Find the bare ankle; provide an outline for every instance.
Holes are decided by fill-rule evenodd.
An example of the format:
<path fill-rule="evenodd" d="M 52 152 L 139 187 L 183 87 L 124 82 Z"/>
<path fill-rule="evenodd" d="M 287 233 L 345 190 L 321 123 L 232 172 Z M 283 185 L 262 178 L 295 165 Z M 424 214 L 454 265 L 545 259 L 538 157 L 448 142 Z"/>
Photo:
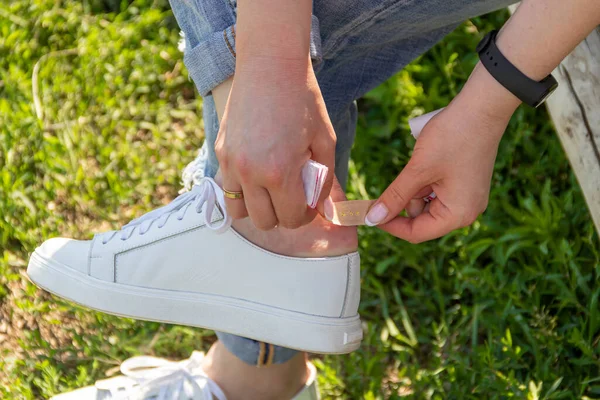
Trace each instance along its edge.
<path fill-rule="evenodd" d="M 266 367 L 258 367 L 249 365 L 237 358 L 224 347 L 220 342 L 216 342 L 211 348 L 204 360 L 203 368 L 206 374 L 219 385 L 224 392 L 228 400 L 249 399 L 272 400 L 290 399 L 304 386 L 309 376 L 306 353 L 300 353 L 284 364 L 277 364 Z"/>
<path fill-rule="evenodd" d="M 234 222 L 233 227 L 240 234 L 253 243 L 265 249 L 282 255 L 298 257 L 319 257 L 336 256 L 350 253 L 357 250 L 357 230 L 353 227 L 344 227 L 336 226 L 318 216 L 311 224 L 293 230 L 278 228 L 268 231 L 259 231 L 248 218 Z"/>
<path fill-rule="evenodd" d="M 233 228 L 248 240 L 265 249 L 279 254 L 297 257 L 322 257 L 343 255 L 356 251 L 358 246 L 357 231 L 355 227 L 344 227 L 335 225 L 318 215 L 311 223 L 300 228 L 293 230 L 282 228 L 278 228 L 268 231 L 261 231 L 257 229 L 249 218 L 234 221 Z M 330 195 L 334 201 L 341 201 L 346 199 L 342 189 L 336 181 Z"/>

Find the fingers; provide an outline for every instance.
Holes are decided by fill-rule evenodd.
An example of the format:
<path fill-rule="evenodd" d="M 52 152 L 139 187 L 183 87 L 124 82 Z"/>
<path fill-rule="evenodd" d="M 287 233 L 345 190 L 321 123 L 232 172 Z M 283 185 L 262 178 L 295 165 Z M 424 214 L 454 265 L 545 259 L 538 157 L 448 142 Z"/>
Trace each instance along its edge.
<path fill-rule="evenodd" d="M 369 226 L 379 225 L 387 222 L 394 218 L 403 210 L 407 207 L 412 199 L 416 198 L 419 193 L 424 191 L 424 188 L 430 185 L 429 176 L 425 173 L 418 170 L 410 163 L 404 168 L 400 174 L 384 192 L 380 197 L 376 204 L 371 207 L 365 219 L 365 223 Z"/>
<path fill-rule="evenodd" d="M 256 227 L 262 230 L 269 230 L 278 225 L 278 220 L 271 202 L 271 198 L 267 190 L 263 188 L 254 186 L 250 188 L 244 193 L 244 197 L 249 216 Z"/>
<path fill-rule="evenodd" d="M 422 212 L 425 213 L 426 213 L 430 212 L 431 202 L 427 202 Z"/>
<path fill-rule="evenodd" d="M 269 191 L 278 222 L 278 226 L 290 229 L 295 229 L 308 223 L 314 219 L 317 214 L 316 210 L 308 208 L 301 174 L 299 172 L 298 176 L 288 180 L 285 185 L 275 190 Z"/>
<path fill-rule="evenodd" d="M 415 198 L 411 199 L 406 209 L 408 216 L 412 218 L 416 218 L 416 217 L 424 212 L 428 212 L 430 208 L 430 202 L 436 198 L 435 194 L 429 186 L 419 191 Z"/>
<path fill-rule="evenodd" d="M 415 218 L 421 214 L 422 214 L 424 209 L 426 205 L 426 203 L 423 199 L 419 198 L 415 199 L 411 199 L 406 209 L 408 216 L 412 218 Z"/>
<path fill-rule="evenodd" d="M 246 208 L 245 201 L 247 201 L 247 195 L 248 194 L 244 193 L 244 199 L 233 199 L 225 198 L 226 206 L 228 214 L 234 219 L 239 219 L 247 217 L 248 213 Z M 232 179 L 230 175 L 222 174 L 221 177 L 223 182 L 221 187 L 225 190 L 233 192 L 242 192 L 242 187 L 239 183 Z"/>
<path fill-rule="evenodd" d="M 218 154 L 220 163 L 223 183 L 223 189 L 234 192 L 243 190 L 244 200 L 226 198 L 227 210 L 233 219 L 240 219 L 249 216 L 257 228 L 265 230 L 278 226 L 290 229 L 295 229 L 311 222 L 317 216 L 317 211 L 307 207 L 301 168 L 295 174 L 295 169 L 285 165 L 280 168 L 271 168 L 265 175 L 255 169 L 247 168 L 248 162 L 229 163 L 223 150 L 219 150 Z M 335 136 L 325 133 L 313 142 L 314 150 L 306 151 L 305 160 L 312 156 L 313 160 L 327 166 L 328 172 L 317 205 L 324 214 L 323 205 L 324 201 L 329 195 L 334 177 L 335 157 Z M 229 171 L 230 163 L 238 169 Z"/>
<path fill-rule="evenodd" d="M 399 238 L 407 241 L 411 243 L 419 243 L 441 237 L 452 231 L 460 226 L 460 222 L 451 212 L 439 199 L 435 199 L 424 207 L 429 212 L 424 212 L 415 218 L 399 217 L 377 227 Z"/>

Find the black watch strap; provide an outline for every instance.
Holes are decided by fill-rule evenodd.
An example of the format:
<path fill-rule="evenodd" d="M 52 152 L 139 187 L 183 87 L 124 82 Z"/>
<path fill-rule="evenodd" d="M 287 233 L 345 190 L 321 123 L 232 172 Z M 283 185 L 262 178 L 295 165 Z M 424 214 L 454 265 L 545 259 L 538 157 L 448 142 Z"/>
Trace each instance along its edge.
<path fill-rule="evenodd" d="M 558 84 L 554 77 L 550 75 L 538 82 L 528 77 L 507 60 L 496 45 L 496 37 L 499 32 L 495 30 L 488 33 L 479 44 L 477 47 L 481 62 L 493 77 L 508 90 L 525 103 L 533 107 L 537 107 L 543 103 L 547 98 L 556 88 Z"/>

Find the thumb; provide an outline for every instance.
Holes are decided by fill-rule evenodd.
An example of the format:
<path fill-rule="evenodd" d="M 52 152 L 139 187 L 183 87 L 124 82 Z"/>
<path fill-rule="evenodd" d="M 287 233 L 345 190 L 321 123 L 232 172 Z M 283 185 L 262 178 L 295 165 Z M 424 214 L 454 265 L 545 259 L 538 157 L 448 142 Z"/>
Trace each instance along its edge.
<path fill-rule="evenodd" d="M 409 163 L 392 183 L 388 187 L 373 206 L 369 210 L 365 219 L 365 224 L 369 226 L 379 225 L 387 222 L 393 219 L 403 210 L 408 206 L 410 202 L 422 189 L 430 184 L 424 175 L 416 172 L 413 166 Z"/>

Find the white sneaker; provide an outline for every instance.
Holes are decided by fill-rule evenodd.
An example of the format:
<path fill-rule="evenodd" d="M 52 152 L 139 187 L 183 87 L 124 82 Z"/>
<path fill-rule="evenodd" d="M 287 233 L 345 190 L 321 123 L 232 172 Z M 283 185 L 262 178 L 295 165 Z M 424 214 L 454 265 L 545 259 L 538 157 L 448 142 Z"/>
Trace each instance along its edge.
<path fill-rule="evenodd" d="M 50 400 L 214 400 L 227 400 L 221 388 L 203 372 L 201 367 L 204 354 L 200 352 L 194 352 L 189 359 L 178 362 L 173 362 L 160 358 L 145 356 L 140 356 L 131 358 L 122 363 L 120 368 L 123 375 L 108 379 L 97 381 L 94 386 L 90 386 L 55 396 Z M 292 400 L 318 400 L 319 396 L 316 382 L 316 370 L 313 364 L 309 364 L 310 375 L 305 386 Z"/>
<path fill-rule="evenodd" d="M 358 253 L 322 258 L 294 258 L 271 253 L 249 242 L 230 227 L 231 221 L 225 210 L 223 192 L 211 178 L 205 178 L 189 192 L 182 194 L 169 205 L 150 212 L 126 225 L 120 230 L 95 235 L 91 242 L 60 238 L 46 240 L 31 256 L 27 272 L 33 282 L 52 293 L 94 309 L 127 317 L 200 327 L 226 332 L 286 347 L 317 353 L 346 353 L 357 349 L 363 336 L 358 311 L 360 292 L 360 263 Z"/>

